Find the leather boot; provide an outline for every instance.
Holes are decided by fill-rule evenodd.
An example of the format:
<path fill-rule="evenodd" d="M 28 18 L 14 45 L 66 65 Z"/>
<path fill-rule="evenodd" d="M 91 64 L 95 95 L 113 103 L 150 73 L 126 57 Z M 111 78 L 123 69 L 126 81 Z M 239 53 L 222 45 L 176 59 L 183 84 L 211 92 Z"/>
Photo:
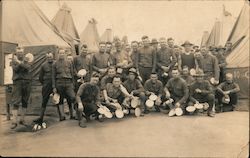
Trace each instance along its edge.
<path fill-rule="evenodd" d="M 19 124 L 23 125 L 27 125 L 26 124 L 24 119 L 27 111 L 27 108 L 23 108 L 23 106 L 20 111 L 20 115 L 21 115 L 20 119 Z"/>
<path fill-rule="evenodd" d="M 82 110 L 78 110 L 77 112 L 78 120 L 78 125 L 82 128 L 86 128 L 87 127 L 84 119 L 83 118 L 82 114 Z"/>
<path fill-rule="evenodd" d="M 64 113 L 64 105 L 62 104 L 60 105 L 58 105 L 58 109 L 60 120 L 60 121 L 64 121 L 66 119 Z"/>
<path fill-rule="evenodd" d="M 18 110 L 12 110 L 13 118 L 11 126 L 11 129 L 15 129 L 17 126 L 18 114 Z"/>

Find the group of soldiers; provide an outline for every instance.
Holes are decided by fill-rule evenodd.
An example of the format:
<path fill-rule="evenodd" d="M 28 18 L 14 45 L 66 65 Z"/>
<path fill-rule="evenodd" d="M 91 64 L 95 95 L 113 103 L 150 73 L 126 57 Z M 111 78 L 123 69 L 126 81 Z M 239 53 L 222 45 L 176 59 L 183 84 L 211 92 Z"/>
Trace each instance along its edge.
<path fill-rule="evenodd" d="M 42 124 L 48 101 L 51 95 L 60 96 L 56 103 L 58 110 L 60 121 L 66 120 L 64 112 L 64 100 L 68 100 L 70 119 L 77 119 L 80 127 L 86 127 L 86 122 L 92 118 L 102 121 L 104 117 L 111 118 L 113 114 L 119 118 L 123 117 L 123 114 L 130 114 L 134 109 L 137 117 L 146 115 L 154 109 L 157 113 L 163 110 L 169 111 L 168 115 L 171 116 L 187 114 L 193 114 L 201 111 L 198 105 L 203 105 L 202 110 L 206 112 L 208 116 L 215 117 L 215 110 L 220 111 L 229 111 L 233 110 L 237 103 L 237 93 L 240 90 L 238 85 L 233 80 L 233 75 L 225 71 L 226 66 L 225 55 L 225 48 L 221 47 L 216 47 L 196 46 L 187 41 L 180 46 L 175 45 L 173 38 L 160 37 L 159 42 L 155 39 L 150 40 L 148 36 L 143 36 L 140 42 L 132 40 L 131 44 L 122 45 L 121 41 L 112 42 L 99 42 L 99 52 L 92 54 L 88 54 L 88 46 L 85 44 L 81 45 L 80 54 L 72 59 L 68 58 L 65 49 L 59 49 L 57 53 L 59 57 L 54 61 L 55 52 L 48 52 L 46 55 L 47 60 L 42 66 L 40 70 L 39 80 L 42 85 L 42 105 L 40 117 L 33 121 L 38 124 Z M 12 62 L 13 72 L 13 95 L 12 100 L 13 106 L 12 115 L 13 113 L 12 129 L 16 128 L 20 124 L 25 124 L 24 117 L 27 109 L 28 101 L 30 95 L 31 83 L 32 78 L 30 73 L 31 65 L 26 59 L 22 48 L 18 48 Z M 22 107 L 20 111 L 21 115 L 20 121 L 18 121 L 18 109 L 20 105 Z M 189 110 L 195 107 L 200 110 Z"/>

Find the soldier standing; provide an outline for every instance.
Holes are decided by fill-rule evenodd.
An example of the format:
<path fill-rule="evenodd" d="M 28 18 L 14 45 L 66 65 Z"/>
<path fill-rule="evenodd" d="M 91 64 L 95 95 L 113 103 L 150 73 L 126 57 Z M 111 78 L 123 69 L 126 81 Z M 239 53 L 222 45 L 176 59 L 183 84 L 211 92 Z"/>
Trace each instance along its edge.
<path fill-rule="evenodd" d="M 19 123 L 25 126 L 25 122 L 24 118 L 27 110 L 28 102 L 30 96 L 31 86 L 31 76 L 30 72 L 31 66 L 28 62 L 28 59 L 25 57 L 23 48 L 18 47 L 16 50 L 16 56 L 13 57 L 12 65 L 13 73 L 13 78 L 12 76 L 13 83 L 13 87 L 12 100 L 13 108 L 12 112 L 13 116 L 13 121 L 11 126 L 11 130 L 17 127 L 18 123 L 18 110 L 20 105 L 22 106 L 20 110 L 21 117 Z"/>

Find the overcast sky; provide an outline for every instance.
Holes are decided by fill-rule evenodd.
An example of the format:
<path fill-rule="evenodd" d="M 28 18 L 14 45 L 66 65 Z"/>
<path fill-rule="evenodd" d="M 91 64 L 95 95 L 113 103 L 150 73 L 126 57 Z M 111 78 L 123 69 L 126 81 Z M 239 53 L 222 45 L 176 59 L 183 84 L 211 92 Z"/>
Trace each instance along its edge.
<path fill-rule="evenodd" d="M 220 18 L 222 14 L 222 5 L 226 5 L 226 10 L 230 12 L 235 17 L 237 17 L 243 5 L 244 1 L 238 0 L 204 1 L 78 1 L 39 0 L 35 2 L 50 20 L 54 17 L 60 6 L 65 2 L 72 10 L 72 15 L 79 33 L 80 35 L 87 24 L 87 21 L 93 17 L 98 21 L 97 27 L 100 36 L 106 28 L 112 28 L 114 34 L 120 37 L 127 35 L 129 40 L 140 40 L 142 35 L 147 35 L 151 38 L 168 37 L 174 37 L 178 43 L 187 40 L 197 44 L 200 44 L 202 33 L 206 30 L 210 32 L 216 18 Z"/>

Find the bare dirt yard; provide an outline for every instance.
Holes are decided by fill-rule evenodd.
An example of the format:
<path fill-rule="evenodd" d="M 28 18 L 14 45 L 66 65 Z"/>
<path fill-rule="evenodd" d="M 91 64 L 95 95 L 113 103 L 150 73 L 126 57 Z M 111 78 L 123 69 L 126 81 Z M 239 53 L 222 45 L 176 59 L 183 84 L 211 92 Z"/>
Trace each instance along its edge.
<path fill-rule="evenodd" d="M 163 113 L 157 113 L 153 112 L 143 117 L 136 118 L 133 116 L 129 116 L 123 119 L 106 119 L 101 123 L 94 120 L 88 123 L 88 127 L 83 129 L 77 126 L 77 120 L 67 120 L 59 123 L 57 117 L 44 117 L 49 128 L 34 132 L 27 131 L 25 127 L 20 126 L 15 130 L 10 130 L 10 121 L 7 121 L 5 115 L 1 115 L 0 152 L 1 156 L 59 156 L 74 157 L 78 156 L 85 157 L 98 157 L 102 156 L 109 157 L 165 157 L 248 157 L 249 149 L 249 112 L 236 112 L 230 112 L 217 114 L 215 118 L 211 118 L 206 116 L 193 116 L 169 117 Z M 27 119 L 30 124 L 36 117 L 32 116 L 28 116 Z"/>

